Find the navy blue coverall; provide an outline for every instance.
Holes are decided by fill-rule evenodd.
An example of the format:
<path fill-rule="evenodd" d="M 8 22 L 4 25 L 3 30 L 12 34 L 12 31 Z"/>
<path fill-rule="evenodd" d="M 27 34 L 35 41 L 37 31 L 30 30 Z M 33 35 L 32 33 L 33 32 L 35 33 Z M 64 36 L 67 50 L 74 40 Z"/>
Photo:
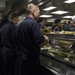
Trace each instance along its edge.
<path fill-rule="evenodd" d="M 2 67 L 2 58 L 1 54 L 2 46 L 1 35 L 2 26 L 1 28 L 0 26 L 0 73 L 1 75 Z"/>
<path fill-rule="evenodd" d="M 18 57 L 16 65 L 16 75 L 40 75 L 41 69 L 39 57 L 40 55 L 40 47 L 39 46 L 45 39 L 42 34 L 40 28 L 39 24 L 33 19 L 29 17 L 25 17 L 27 18 L 18 26 L 17 33 L 17 38 L 16 36 L 17 42 L 17 47 Z"/>
<path fill-rule="evenodd" d="M 16 28 L 15 24 L 12 22 L 8 22 L 2 29 L 1 34 L 1 38 L 3 46 L 1 54 L 2 54 L 3 63 L 2 66 L 2 75 L 16 75 L 14 73 L 16 72 L 14 71 L 15 69 L 14 70 L 15 66 L 16 58 L 16 54 L 15 50 L 16 46 L 15 42 L 16 40 L 15 41 Z"/>

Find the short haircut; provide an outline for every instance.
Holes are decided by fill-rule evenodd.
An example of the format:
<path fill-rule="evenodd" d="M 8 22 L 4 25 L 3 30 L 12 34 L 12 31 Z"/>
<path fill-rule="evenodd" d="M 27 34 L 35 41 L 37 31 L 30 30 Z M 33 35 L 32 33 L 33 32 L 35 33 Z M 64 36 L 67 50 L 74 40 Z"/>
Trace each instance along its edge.
<path fill-rule="evenodd" d="M 28 14 L 33 13 L 31 12 L 38 8 L 38 6 L 32 3 L 31 3 L 27 5 L 26 12 Z"/>
<path fill-rule="evenodd" d="M 9 20 L 13 20 L 13 18 L 18 17 L 18 14 L 16 13 L 10 13 L 9 18 Z"/>
<path fill-rule="evenodd" d="M 62 21 L 58 18 L 56 19 L 55 20 L 55 24 L 56 24 Z"/>

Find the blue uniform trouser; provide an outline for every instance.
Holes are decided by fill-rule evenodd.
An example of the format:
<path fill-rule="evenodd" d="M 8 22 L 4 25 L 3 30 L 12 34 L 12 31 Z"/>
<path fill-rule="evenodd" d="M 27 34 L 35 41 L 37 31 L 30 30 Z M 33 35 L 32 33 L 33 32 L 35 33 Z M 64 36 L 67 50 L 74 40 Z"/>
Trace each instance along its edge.
<path fill-rule="evenodd" d="M 1 74 L 2 70 L 2 61 L 1 50 L 2 48 L 0 46 L 0 75 L 3 75 Z"/>
<path fill-rule="evenodd" d="M 4 47 L 3 46 L 2 53 L 1 51 L 3 61 L 2 64 L 2 75 L 15 75 L 15 68 L 16 56 L 16 52 L 15 54 L 14 50 Z"/>
<path fill-rule="evenodd" d="M 18 57 L 16 64 L 16 70 L 15 68 L 16 72 L 15 70 L 16 75 L 41 75 L 39 74 L 43 75 L 41 74 L 42 70 L 41 72 L 41 67 L 39 59 L 30 59 L 26 58 L 28 59 L 23 59 L 22 57 Z"/>

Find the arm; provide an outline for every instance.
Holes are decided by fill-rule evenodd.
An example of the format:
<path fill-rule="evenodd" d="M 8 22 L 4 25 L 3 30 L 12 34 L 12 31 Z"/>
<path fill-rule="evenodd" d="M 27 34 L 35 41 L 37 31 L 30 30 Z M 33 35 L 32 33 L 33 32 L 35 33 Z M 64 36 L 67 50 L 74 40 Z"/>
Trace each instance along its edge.
<path fill-rule="evenodd" d="M 31 28 L 32 28 L 32 31 L 34 39 L 36 43 L 39 47 L 41 47 L 47 44 L 48 44 L 48 42 L 49 38 L 47 36 L 43 35 L 40 29 L 40 27 L 38 23 L 36 22 L 37 23 L 34 22 Z"/>
<path fill-rule="evenodd" d="M 42 47 L 47 44 L 48 44 L 49 40 L 49 38 L 48 37 L 44 35 L 45 39 L 39 46 Z"/>

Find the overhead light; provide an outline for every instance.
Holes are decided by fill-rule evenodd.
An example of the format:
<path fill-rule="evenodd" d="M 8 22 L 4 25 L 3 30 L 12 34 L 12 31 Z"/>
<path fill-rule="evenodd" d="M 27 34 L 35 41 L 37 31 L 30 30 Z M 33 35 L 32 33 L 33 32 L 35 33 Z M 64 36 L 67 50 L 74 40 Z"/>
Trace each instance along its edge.
<path fill-rule="evenodd" d="M 64 18 L 72 18 L 74 16 L 63 16 L 65 17 L 61 17 Z"/>
<path fill-rule="evenodd" d="M 61 10 L 50 13 L 52 14 L 60 14 L 58 15 L 69 13 L 68 11 L 59 11 Z"/>
<path fill-rule="evenodd" d="M 46 11 L 49 11 L 55 9 L 57 7 L 51 6 L 49 7 L 48 7 L 42 10 Z"/>
<path fill-rule="evenodd" d="M 49 18 L 47 17 L 52 17 L 52 15 L 40 15 L 40 17 Z"/>
<path fill-rule="evenodd" d="M 75 0 L 66 0 L 68 1 L 64 1 L 64 3 L 69 3 L 67 4 L 74 3 L 75 1 Z"/>
<path fill-rule="evenodd" d="M 39 3 L 38 6 L 40 6 L 45 3 L 43 1 Z"/>

